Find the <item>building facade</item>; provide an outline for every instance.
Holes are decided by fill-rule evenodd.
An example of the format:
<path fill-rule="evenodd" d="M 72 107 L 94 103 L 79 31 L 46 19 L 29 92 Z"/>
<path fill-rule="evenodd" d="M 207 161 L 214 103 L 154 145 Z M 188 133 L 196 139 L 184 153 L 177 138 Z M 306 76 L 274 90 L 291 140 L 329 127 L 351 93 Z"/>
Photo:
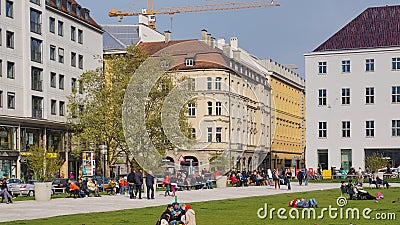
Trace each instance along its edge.
<path fill-rule="evenodd" d="M 204 168 L 214 170 L 209 164 L 212 159 L 223 152 L 228 152 L 229 167 L 238 169 L 251 171 L 257 169 L 270 167 L 263 161 L 270 149 L 270 89 L 267 78 L 267 70 L 255 63 L 251 64 L 242 59 L 237 44 L 237 39 L 233 38 L 229 44 L 224 44 L 220 50 L 211 39 L 201 40 L 166 41 L 141 43 L 140 46 L 151 55 L 171 45 L 173 49 L 167 51 L 178 65 L 173 66 L 176 76 L 187 77 L 193 84 L 193 90 L 196 94 L 195 102 L 187 104 L 188 120 L 192 127 L 192 135 L 202 148 L 188 150 L 180 149 L 167 151 L 166 158 L 172 162 L 178 162 L 178 158 L 182 155 L 184 160 L 180 165 L 189 167 L 189 161 L 196 171 Z M 209 36 L 204 29 L 202 37 Z"/>
<path fill-rule="evenodd" d="M 332 167 L 348 169 L 352 167 L 365 169 L 365 157 L 375 152 L 380 152 L 390 159 L 393 166 L 399 166 L 400 160 L 400 76 L 400 24 L 399 20 L 400 6 L 386 6 L 381 7 L 368 8 L 312 52 L 305 54 L 307 85 L 306 89 L 307 105 L 307 163 L 310 167 L 327 169 Z"/>
<path fill-rule="evenodd" d="M 33 145 L 40 145 L 54 148 L 65 162 L 60 172 L 66 174 L 70 171 L 75 171 L 76 167 L 68 164 L 67 108 L 68 102 L 67 96 L 78 87 L 77 81 L 80 74 L 87 70 L 94 69 L 102 65 L 94 56 L 102 56 L 102 28 L 89 16 L 89 10 L 81 6 L 74 0 L 41 0 L 19 1 L 6 0 L 0 2 L 0 34 L 1 38 L 0 49 L 0 177 L 17 177 L 30 178 L 24 160 L 21 160 L 21 154 Z"/>
<path fill-rule="evenodd" d="M 305 113 L 305 80 L 296 73 L 282 65 L 271 60 L 260 60 L 261 65 L 268 69 L 271 73 L 268 80 L 271 87 L 271 105 L 272 109 L 271 130 L 272 134 L 271 163 L 271 167 L 280 169 L 282 166 L 286 168 L 291 167 L 304 168 L 305 164 L 305 134 L 306 130 Z"/>

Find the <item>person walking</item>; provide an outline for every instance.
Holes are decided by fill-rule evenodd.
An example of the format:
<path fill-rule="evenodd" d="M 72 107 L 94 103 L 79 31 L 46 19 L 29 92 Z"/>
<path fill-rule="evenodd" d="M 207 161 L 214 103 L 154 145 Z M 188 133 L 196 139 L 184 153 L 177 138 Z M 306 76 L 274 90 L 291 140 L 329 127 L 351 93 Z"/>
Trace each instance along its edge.
<path fill-rule="evenodd" d="M 154 199 L 154 176 L 152 175 L 152 171 L 148 171 L 148 175 L 147 173 L 146 178 L 147 196 L 147 199 Z"/>
<path fill-rule="evenodd" d="M 125 182 L 124 177 L 120 177 L 119 182 L 119 191 L 121 196 L 124 195 L 125 195 Z"/>
<path fill-rule="evenodd" d="M 163 195 L 167 196 L 167 193 L 169 197 L 170 195 L 169 191 L 170 189 L 171 183 L 169 173 L 167 172 L 165 176 L 163 181 L 163 185 L 164 185 L 166 189 L 165 190 L 165 194 Z"/>
<path fill-rule="evenodd" d="M 138 196 L 139 199 L 143 199 L 141 197 L 141 189 L 143 182 L 143 176 L 142 171 L 140 168 L 135 174 L 134 181 L 135 179 L 135 195 Z"/>
<path fill-rule="evenodd" d="M 274 189 L 277 190 L 275 189 L 280 189 L 280 183 L 279 174 L 278 170 L 274 169 L 273 174 L 273 176 L 274 186 L 275 184 Z"/>
<path fill-rule="evenodd" d="M 304 172 L 305 170 L 304 177 L 304 182 L 305 186 L 308 186 L 309 178 L 310 178 L 309 171 L 305 169 Z"/>
<path fill-rule="evenodd" d="M 298 181 L 299 181 L 299 185 L 301 186 L 304 178 L 303 171 L 301 170 L 300 169 L 297 175 Z"/>
<path fill-rule="evenodd" d="M 134 190 L 135 178 L 135 173 L 134 169 L 131 169 L 131 172 L 128 174 L 127 179 L 129 186 L 128 185 L 128 190 L 130 198 L 130 199 L 134 199 L 135 198 L 133 190 Z"/>
<path fill-rule="evenodd" d="M 288 190 L 291 190 L 291 185 L 290 181 L 291 183 L 291 178 L 292 174 L 290 170 L 291 169 L 287 169 L 284 176 L 285 180 L 286 185 L 287 183 Z"/>

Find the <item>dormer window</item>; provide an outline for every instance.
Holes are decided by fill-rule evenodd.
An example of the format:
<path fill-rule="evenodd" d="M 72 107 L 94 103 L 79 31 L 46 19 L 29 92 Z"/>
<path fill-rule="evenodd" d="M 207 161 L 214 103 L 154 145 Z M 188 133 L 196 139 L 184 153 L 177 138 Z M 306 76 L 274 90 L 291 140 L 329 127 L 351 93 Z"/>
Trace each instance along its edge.
<path fill-rule="evenodd" d="M 56 0 L 56 5 L 59 10 L 61 7 L 61 0 Z"/>
<path fill-rule="evenodd" d="M 72 10 L 72 2 L 69 0 L 67 2 L 67 10 L 70 14 Z"/>
<path fill-rule="evenodd" d="M 194 66 L 194 59 L 192 58 L 186 58 L 185 61 L 185 66 Z"/>
<path fill-rule="evenodd" d="M 89 21 L 89 12 L 86 11 L 84 14 L 84 18 L 88 23 Z"/>
<path fill-rule="evenodd" d="M 81 8 L 80 7 L 76 7 L 76 15 L 79 19 L 81 17 L 80 10 Z"/>

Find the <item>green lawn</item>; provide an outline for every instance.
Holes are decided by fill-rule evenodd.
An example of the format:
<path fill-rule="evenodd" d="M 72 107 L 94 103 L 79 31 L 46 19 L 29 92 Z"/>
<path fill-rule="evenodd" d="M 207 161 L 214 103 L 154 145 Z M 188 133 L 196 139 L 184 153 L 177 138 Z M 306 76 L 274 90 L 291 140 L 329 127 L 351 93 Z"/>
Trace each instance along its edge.
<path fill-rule="evenodd" d="M 325 212 L 325 218 L 321 220 L 293 219 L 282 220 L 277 218 L 276 211 L 273 220 L 268 218 L 263 220 L 257 217 L 257 210 L 268 202 L 268 209 L 282 207 L 289 211 L 288 202 L 296 197 L 303 198 L 315 198 L 320 205 L 316 210 L 319 215 L 323 207 L 337 207 L 336 200 L 340 193 L 339 189 L 300 193 L 292 193 L 285 191 L 280 194 L 272 196 L 254 197 L 195 203 L 191 204 L 197 215 L 197 224 L 202 225 L 210 224 L 221 225 L 234 225 L 239 224 L 250 225 L 273 224 L 294 224 L 298 225 L 302 224 L 337 225 L 341 224 L 346 225 L 352 223 L 355 225 L 361 225 L 376 224 L 376 220 L 354 219 L 338 219 L 334 220 L 328 218 L 329 214 Z M 60 216 L 51 218 L 26 221 L 11 222 L 6 224 L 85 224 L 131 224 L 150 225 L 154 224 L 164 209 L 164 206 L 147 208 L 98 213 L 82 214 L 66 216 Z M 388 221 L 379 221 L 378 224 L 392 225 L 399 224 L 400 218 L 400 203 L 398 200 L 400 197 L 400 188 L 379 189 L 379 191 L 385 195 L 384 199 L 377 202 L 373 200 L 349 200 L 347 205 L 342 209 L 358 207 L 360 211 L 368 207 L 373 210 L 369 215 L 374 218 L 377 213 L 396 213 L 396 220 Z M 378 190 L 366 188 L 371 194 L 376 196 Z"/>

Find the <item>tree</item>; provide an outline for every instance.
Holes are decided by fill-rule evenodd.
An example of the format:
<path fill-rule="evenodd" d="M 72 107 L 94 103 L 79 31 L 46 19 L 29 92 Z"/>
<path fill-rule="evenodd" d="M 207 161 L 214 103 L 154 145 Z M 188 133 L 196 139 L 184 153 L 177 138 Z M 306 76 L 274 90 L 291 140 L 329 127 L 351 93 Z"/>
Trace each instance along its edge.
<path fill-rule="evenodd" d="M 365 159 L 366 169 L 367 169 L 371 172 L 377 172 L 378 170 L 379 169 L 384 167 L 388 165 L 389 161 L 388 160 L 382 153 L 377 153 L 375 152 L 371 155 L 366 157 Z"/>
<path fill-rule="evenodd" d="M 75 148 L 74 153 L 80 155 L 82 149 L 100 149 L 96 146 L 103 144 L 107 145 L 107 154 L 109 158 L 108 162 L 112 165 L 120 158 L 123 157 L 130 162 L 131 166 L 138 166 L 134 159 L 134 155 L 130 154 L 129 148 L 125 138 L 122 118 L 124 98 L 126 91 L 130 81 L 138 67 L 148 58 L 146 53 L 137 46 L 132 46 L 127 48 L 126 54 L 112 55 L 104 59 L 106 69 L 100 68 L 83 73 L 79 79 L 79 91 L 75 89 L 69 98 L 68 110 L 69 120 L 72 125 L 71 127 L 75 134 L 74 139 Z M 168 95 L 168 91 L 174 86 L 171 76 L 166 75 L 157 82 L 149 95 L 145 112 L 147 130 L 154 145 L 159 152 L 163 152 L 170 147 L 162 130 L 160 108 L 162 107 L 163 99 Z M 188 126 L 186 120 L 182 113 L 181 121 L 183 130 Z"/>
<path fill-rule="evenodd" d="M 62 165 L 63 161 L 58 158 L 57 154 L 52 147 L 48 148 L 47 150 L 43 147 L 35 145 L 36 146 L 31 146 L 29 150 L 26 154 L 26 158 L 28 162 L 28 167 L 34 174 L 34 179 L 41 181 L 48 181 L 52 178 L 56 177 L 56 175 Z"/>

